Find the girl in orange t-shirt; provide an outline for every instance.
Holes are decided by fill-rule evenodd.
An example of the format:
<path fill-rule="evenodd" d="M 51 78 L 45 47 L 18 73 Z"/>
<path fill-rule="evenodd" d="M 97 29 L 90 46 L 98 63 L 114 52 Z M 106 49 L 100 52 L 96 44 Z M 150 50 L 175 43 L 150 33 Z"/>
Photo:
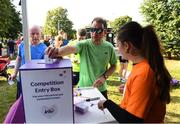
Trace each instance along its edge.
<path fill-rule="evenodd" d="M 143 27 L 136 22 L 132 21 L 122 26 L 117 34 L 116 41 L 117 39 L 117 44 L 119 52 L 124 56 L 124 58 L 133 62 L 133 67 L 126 84 L 125 89 L 123 96 L 123 100 L 122 100 L 120 105 L 115 104 L 112 100 L 101 100 L 98 104 L 98 108 L 102 110 L 106 107 L 118 122 L 163 122 L 166 112 L 166 104 L 170 103 L 170 84 L 171 76 L 165 66 L 162 54 L 161 53 L 160 44 L 156 34 L 153 28 L 150 24 L 149 26 Z"/>

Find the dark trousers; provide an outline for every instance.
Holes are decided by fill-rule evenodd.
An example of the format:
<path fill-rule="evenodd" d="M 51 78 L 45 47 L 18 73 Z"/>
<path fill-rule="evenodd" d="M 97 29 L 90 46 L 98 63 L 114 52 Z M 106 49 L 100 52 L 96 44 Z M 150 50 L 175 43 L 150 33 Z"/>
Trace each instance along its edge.
<path fill-rule="evenodd" d="M 79 76 L 80 76 L 79 72 L 73 72 L 72 83 L 73 85 L 77 85 L 79 81 Z"/>
<path fill-rule="evenodd" d="M 21 82 L 19 81 L 17 81 L 17 90 L 16 99 L 18 99 L 22 93 L 22 89 Z"/>

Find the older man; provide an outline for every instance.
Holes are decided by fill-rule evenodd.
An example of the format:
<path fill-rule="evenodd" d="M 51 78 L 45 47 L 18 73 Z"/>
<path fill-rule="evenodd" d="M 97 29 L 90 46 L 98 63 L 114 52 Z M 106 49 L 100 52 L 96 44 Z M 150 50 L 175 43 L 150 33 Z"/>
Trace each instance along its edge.
<path fill-rule="evenodd" d="M 38 26 L 33 26 L 30 30 L 30 38 L 31 46 L 30 44 L 31 55 L 31 59 L 43 59 L 44 57 L 44 52 L 47 47 L 46 46 L 44 43 L 40 42 L 41 34 L 40 27 Z M 16 58 L 16 61 L 14 73 L 8 78 L 11 80 L 15 79 L 18 73 L 19 69 L 19 67 L 24 64 L 25 64 L 25 48 L 23 40 L 19 46 L 18 50 L 18 54 Z M 22 92 L 21 85 L 20 81 L 18 81 L 17 88 L 17 99 Z"/>

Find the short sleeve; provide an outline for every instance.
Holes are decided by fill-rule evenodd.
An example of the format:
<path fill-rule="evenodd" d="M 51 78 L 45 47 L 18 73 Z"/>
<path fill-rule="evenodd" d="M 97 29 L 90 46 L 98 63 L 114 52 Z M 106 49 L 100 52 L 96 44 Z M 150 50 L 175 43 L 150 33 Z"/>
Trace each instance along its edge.
<path fill-rule="evenodd" d="M 81 54 L 83 47 L 83 45 L 84 47 L 87 42 L 88 41 L 84 40 L 79 42 L 78 41 L 75 45 L 76 49 L 77 49 L 77 53 Z"/>
<path fill-rule="evenodd" d="M 126 108 L 126 110 L 132 114 L 138 116 L 136 117 L 144 118 L 146 117 L 148 112 L 151 107 L 156 96 L 155 94 L 156 92 L 155 82 L 153 78 L 152 78 L 153 76 L 150 70 L 146 75 L 141 75 L 136 77 L 131 84 L 128 84 L 132 86 L 128 86 L 127 84 L 126 89 L 127 90 L 131 91 L 130 96 L 129 94 L 128 102 Z"/>
<path fill-rule="evenodd" d="M 110 64 L 116 64 L 117 62 L 117 58 L 114 47 L 112 45 L 111 53 Z"/>

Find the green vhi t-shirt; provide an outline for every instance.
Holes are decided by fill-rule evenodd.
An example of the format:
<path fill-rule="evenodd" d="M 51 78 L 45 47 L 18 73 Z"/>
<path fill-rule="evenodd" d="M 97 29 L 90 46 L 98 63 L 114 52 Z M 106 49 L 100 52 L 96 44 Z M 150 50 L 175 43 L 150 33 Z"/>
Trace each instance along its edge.
<path fill-rule="evenodd" d="M 112 44 L 106 41 L 104 41 L 100 44 L 102 45 L 95 45 L 90 38 L 86 40 L 77 43 L 76 46 L 76 47 L 80 56 L 80 79 L 78 85 L 80 87 L 88 87 L 93 85 L 94 81 L 98 78 L 103 75 L 103 73 L 107 70 L 108 66 L 108 64 L 113 65 L 111 64 L 116 64 L 117 60 L 114 48 L 113 48 Z M 101 91 L 101 92 L 107 90 L 107 86 L 106 82 L 101 86 L 97 88 Z"/>

